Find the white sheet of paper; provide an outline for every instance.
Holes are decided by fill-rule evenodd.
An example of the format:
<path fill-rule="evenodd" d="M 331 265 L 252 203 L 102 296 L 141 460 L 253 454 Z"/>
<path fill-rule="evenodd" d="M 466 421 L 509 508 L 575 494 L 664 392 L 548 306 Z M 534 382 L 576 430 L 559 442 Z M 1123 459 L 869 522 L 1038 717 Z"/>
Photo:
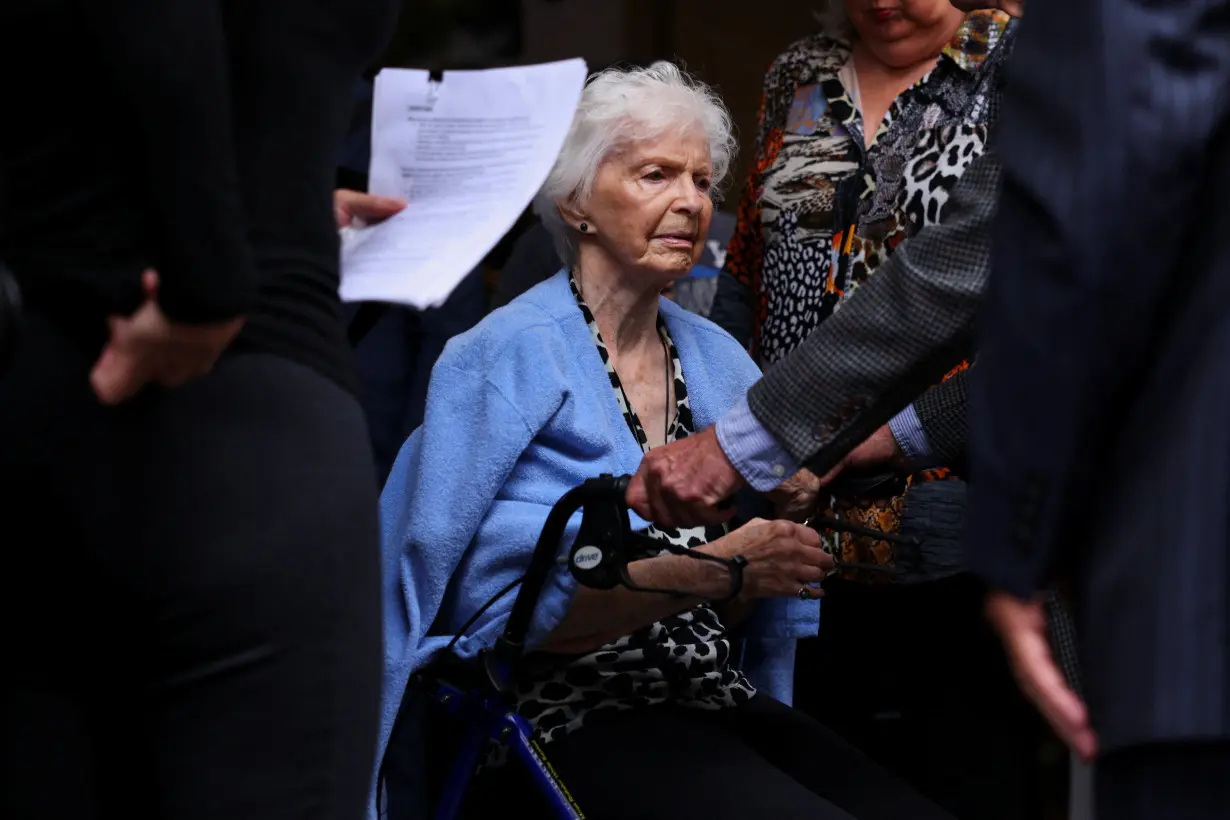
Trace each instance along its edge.
<path fill-rule="evenodd" d="M 369 191 L 374 194 L 401 197 L 409 201 L 406 209 L 383 224 L 343 231 L 341 296 L 344 301 L 384 301 L 424 308 L 441 304 L 509 229 L 544 182 L 562 146 L 584 87 L 587 70 L 584 60 L 574 59 L 554 63 L 477 71 L 446 71 L 440 84 L 431 83 L 426 70 L 384 69 L 375 78 Z"/>

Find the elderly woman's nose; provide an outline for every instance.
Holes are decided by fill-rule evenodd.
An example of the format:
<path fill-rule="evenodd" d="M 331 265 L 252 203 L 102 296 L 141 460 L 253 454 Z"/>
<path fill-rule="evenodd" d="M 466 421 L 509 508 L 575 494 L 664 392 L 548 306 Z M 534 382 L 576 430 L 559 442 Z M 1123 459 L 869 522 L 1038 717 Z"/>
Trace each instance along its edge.
<path fill-rule="evenodd" d="M 707 195 L 698 186 L 696 182 L 682 177 L 675 202 L 675 210 L 688 213 L 698 213 L 703 209 Z"/>

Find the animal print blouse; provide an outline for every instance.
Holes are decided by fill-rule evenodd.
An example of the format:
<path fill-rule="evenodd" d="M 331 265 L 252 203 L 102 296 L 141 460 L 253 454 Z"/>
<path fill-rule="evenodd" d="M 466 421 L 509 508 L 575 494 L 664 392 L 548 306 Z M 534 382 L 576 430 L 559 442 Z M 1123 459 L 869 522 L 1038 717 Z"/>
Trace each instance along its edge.
<path fill-rule="evenodd" d="M 820 34 L 794 44 L 774 62 L 766 78 L 755 160 L 739 205 L 737 227 L 728 247 L 725 270 L 745 286 L 753 308 L 752 353 L 765 368 L 788 354 L 875 272 L 897 245 L 924 226 L 942 220 L 950 189 L 972 160 L 986 149 L 988 131 L 996 112 L 998 80 L 1016 32 L 1016 22 L 1000 11 L 970 12 L 932 71 L 893 101 L 870 146 L 866 148 L 849 43 Z M 902 496 L 893 499 L 850 503 L 843 514 L 866 525 L 895 531 L 902 507 Z M 890 559 L 888 544 L 845 536 L 841 552 L 851 562 L 884 563 Z M 913 480 L 949 477 L 942 469 Z"/>

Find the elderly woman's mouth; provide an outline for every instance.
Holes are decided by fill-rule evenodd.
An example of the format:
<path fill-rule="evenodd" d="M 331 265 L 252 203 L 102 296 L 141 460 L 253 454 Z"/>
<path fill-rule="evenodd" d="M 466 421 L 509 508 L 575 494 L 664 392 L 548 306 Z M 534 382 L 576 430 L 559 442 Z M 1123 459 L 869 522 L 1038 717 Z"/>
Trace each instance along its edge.
<path fill-rule="evenodd" d="M 664 244 L 672 247 L 691 248 L 695 241 L 694 235 L 687 233 L 673 233 L 669 234 L 663 234 L 653 237 Z"/>

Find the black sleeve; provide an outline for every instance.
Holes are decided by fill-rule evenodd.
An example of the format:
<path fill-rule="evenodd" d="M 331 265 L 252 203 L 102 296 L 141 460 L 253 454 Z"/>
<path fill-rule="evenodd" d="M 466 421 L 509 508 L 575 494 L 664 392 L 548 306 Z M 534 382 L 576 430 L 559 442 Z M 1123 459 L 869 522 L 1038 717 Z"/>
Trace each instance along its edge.
<path fill-rule="evenodd" d="M 504 306 L 517 297 L 558 272 L 563 264 L 554 247 L 550 232 L 540 223 L 534 223 L 514 242 L 506 262 L 500 271 L 492 297 L 492 309 Z"/>
<path fill-rule="evenodd" d="M 748 287 L 739 281 L 726 269 L 719 274 L 718 286 L 709 315 L 710 320 L 732 335 L 745 349 L 750 348 L 754 327 L 754 317 L 751 294 Z"/>
<path fill-rule="evenodd" d="M 225 32 L 219 0 L 81 0 L 79 10 L 100 53 L 100 70 L 109 72 L 140 164 L 138 170 L 158 232 L 154 250 L 161 282 L 159 303 L 167 315 L 178 322 L 203 323 L 238 317 L 249 309 L 257 287 L 256 267 L 245 224 L 234 143 L 230 93 L 232 80 Z"/>

